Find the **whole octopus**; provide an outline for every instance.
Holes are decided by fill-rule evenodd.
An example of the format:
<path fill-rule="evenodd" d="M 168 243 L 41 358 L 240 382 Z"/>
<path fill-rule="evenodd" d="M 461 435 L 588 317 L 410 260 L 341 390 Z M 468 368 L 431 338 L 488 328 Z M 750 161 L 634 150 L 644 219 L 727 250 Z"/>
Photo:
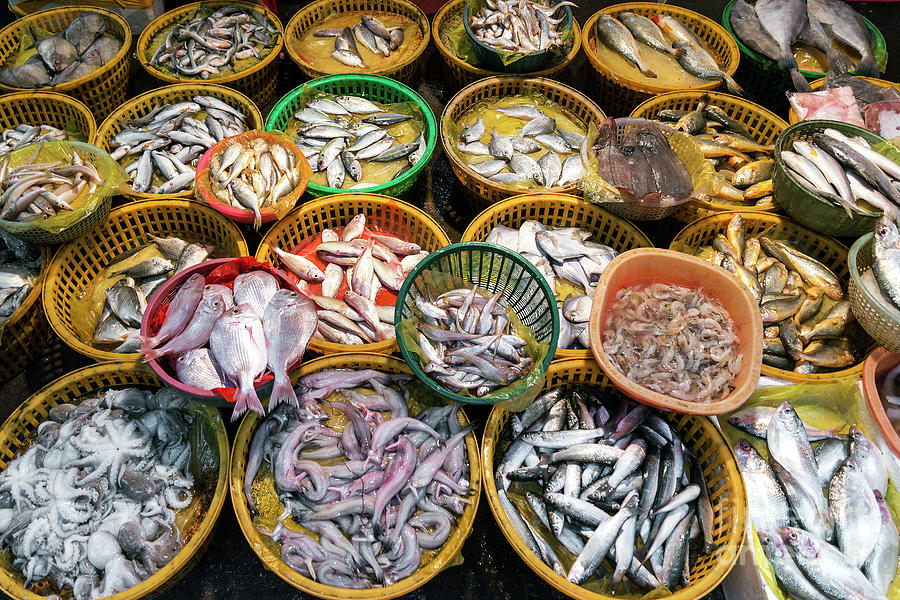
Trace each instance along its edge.
<path fill-rule="evenodd" d="M 329 369 L 300 378 L 297 390 L 300 408 L 281 404 L 257 429 L 250 445 L 243 488 L 251 510 L 257 510 L 253 483 L 264 460 L 273 472 L 276 492 L 285 509 L 272 531 L 258 524 L 259 531 L 281 544 L 281 560 L 295 571 L 329 586 L 360 589 L 393 584 L 413 574 L 421 565 L 423 553 L 443 547 L 468 502 L 471 491 L 465 441 L 472 427 L 461 427 L 456 404 L 426 408 L 415 417 L 408 416 L 409 391 L 401 384 L 410 377 L 370 369 L 352 370 Z M 305 528 L 303 533 L 284 525 L 289 518 Z M 341 427 L 331 414 L 347 418 Z"/>
<path fill-rule="evenodd" d="M 134 587 L 169 562 L 183 548 L 182 536 L 175 524 L 176 511 L 192 503 L 190 416 L 184 411 L 189 399 L 172 387 L 153 392 L 130 388 L 105 391 L 78 404 L 61 404 L 49 409 L 49 419 L 38 426 L 35 442 L 0 474 L 0 548 L 11 551 L 14 565 L 23 572 L 26 588 L 46 580 L 60 591 L 70 589 L 75 600 L 102 598 Z"/>

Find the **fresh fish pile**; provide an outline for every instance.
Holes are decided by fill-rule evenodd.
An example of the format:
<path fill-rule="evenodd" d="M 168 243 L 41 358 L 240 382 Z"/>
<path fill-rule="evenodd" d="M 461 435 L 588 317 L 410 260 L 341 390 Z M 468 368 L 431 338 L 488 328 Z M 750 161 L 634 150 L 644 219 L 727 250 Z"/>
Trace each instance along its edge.
<path fill-rule="evenodd" d="M 44 144 L 40 143 L 35 146 L 35 152 L 19 167 L 9 168 L 9 154 L 5 155 L 0 164 L 0 220 L 26 222 L 41 220 L 56 216 L 57 212 L 74 210 L 73 203 L 83 195 L 87 197 L 93 193 L 102 181 L 95 167 L 81 158 L 74 150 L 68 159 L 39 163 L 35 162 Z"/>
<path fill-rule="evenodd" d="M 557 388 L 536 399 L 525 411 L 513 415 L 504 436 L 511 441 L 495 468 L 496 493 L 512 527 L 531 551 L 561 576 L 580 586 L 608 578 L 618 593 L 631 584 L 646 592 L 665 585 L 671 591 L 690 584 L 690 566 L 695 557 L 713 551 L 713 512 L 705 480 L 697 460 L 668 422 L 655 409 L 605 394 L 593 387 Z"/>
<path fill-rule="evenodd" d="M 366 227 L 366 216 L 360 212 L 343 228 L 325 229 L 297 253 L 289 252 L 273 246 L 274 251 L 284 267 L 300 278 L 299 288 L 316 303 L 319 322 L 316 334 L 317 339 L 340 344 L 363 344 L 395 338 L 394 313 L 397 293 L 404 280 L 416 264 L 428 254 L 416 244 L 385 233 L 380 233 Z"/>
<path fill-rule="evenodd" d="M 260 60 L 273 50 L 281 34 L 277 26 L 269 20 L 265 12 L 232 5 L 219 8 L 210 14 L 204 14 L 208 9 L 200 7 L 192 17 L 161 32 L 151 41 L 150 48 L 158 45 L 149 60 L 151 66 L 169 68 L 177 77 L 206 79 L 225 76 L 245 69 L 252 65 L 243 61 Z"/>
<path fill-rule="evenodd" d="M 800 373 L 816 373 L 846 367 L 856 363 L 852 339 L 855 335 L 852 325 L 854 317 L 839 280 L 828 267 L 784 242 L 764 236 L 746 237 L 743 217 L 735 214 L 727 228 L 727 235 L 717 234 L 710 247 L 699 248 L 697 255 L 730 271 L 744 284 L 759 303 L 764 327 L 763 364 Z"/>
<path fill-rule="evenodd" d="M 330 54 L 332 58 L 347 66 L 362 68 L 367 67 L 356 41 L 369 51 L 388 59 L 393 52 L 401 48 L 405 37 L 403 26 L 386 27 L 379 19 L 371 15 L 363 15 L 358 23 L 353 26 L 340 29 L 323 28 L 313 32 L 313 37 L 335 37 L 334 49 Z"/>
<path fill-rule="evenodd" d="M 340 189 L 352 182 L 348 189 L 362 189 L 396 179 L 413 167 L 423 156 L 427 146 L 421 120 L 409 113 L 409 104 L 378 104 L 358 96 L 335 96 L 319 95 L 294 112 L 294 122 L 288 126 L 288 131 L 296 131 L 294 139 L 315 173 L 324 173 L 328 188 Z M 384 181 L 373 182 L 373 173 L 390 168 L 392 172 Z"/>
<path fill-rule="evenodd" d="M 861 199 L 876 209 L 891 215 L 900 214 L 900 190 L 897 186 L 900 179 L 900 164 L 873 150 L 867 141 L 858 137 L 849 137 L 834 129 L 828 128 L 814 135 L 810 140 L 795 140 L 792 145 L 793 151 L 785 150 L 781 152 L 781 159 L 793 179 L 802 187 L 846 211 L 851 218 L 856 214 L 873 215 L 872 209 L 860 207 L 857 202 Z"/>
<path fill-rule="evenodd" d="M 854 425 L 849 428 L 849 441 L 830 435 L 813 449 L 806 426 L 789 402 L 784 402 L 771 416 L 767 427 L 760 425 L 758 434 L 765 438 L 769 456 L 768 462 L 750 442 L 743 438 L 737 441 L 735 450 L 747 490 L 750 516 L 760 542 L 782 588 L 797 600 L 811 600 L 825 597 L 867 600 L 884 600 L 898 565 L 898 532 L 884 499 L 887 494 L 888 478 L 884 457 L 876 444 Z"/>
<path fill-rule="evenodd" d="M 558 304 L 560 315 L 560 331 L 557 348 L 565 349 L 590 348 L 588 325 L 594 292 L 601 273 L 619 252 L 608 246 L 590 241 L 591 231 L 580 228 L 566 228 L 550 229 L 538 221 L 527 220 L 516 230 L 498 224 L 485 238 L 486 242 L 493 243 L 514 251 L 533 264 L 541 273 L 557 296 L 562 299 Z"/>
<path fill-rule="evenodd" d="M 741 367 L 742 356 L 732 317 L 716 300 L 695 289 L 659 283 L 620 289 L 610 307 L 603 339 L 603 349 L 612 361 L 630 380 L 656 392 L 689 402 L 708 403 L 724 399 L 731 391 L 733 382 Z"/>
<path fill-rule="evenodd" d="M 510 308 L 499 292 L 491 296 L 484 295 L 474 285 L 471 289 L 461 288 L 446 292 L 434 299 L 416 295 L 415 303 L 419 313 L 417 342 L 421 351 L 420 362 L 424 372 L 429 374 L 439 382 L 457 392 L 466 391 L 477 397 L 481 397 L 500 387 L 507 386 L 527 374 L 533 366 L 533 361 L 526 351 L 526 340 L 521 337 L 516 326 L 510 318 Z"/>
<path fill-rule="evenodd" d="M 896 431 L 900 422 L 900 363 L 886 374 L 879 389 L 879 394 L 882 399 L 885 411 Z"/>
<path fill-rule="evenodd" d="M 49 419 L 38 425 L 35 442 L 0 474 L 0 527 L 3 550 L 11 553 L 12 562 L 22 572 L 25 587 L 46 589 L 48 585 L 77 600 L 106 597 L 136 586 L 164 566 L 182 549 L 184 541 L 176 523 L 176 511 L 189 507 L 194 499 L 194 477 L 190 471 L 192 418 L 186 410 L 188 398 L 169 387 L 154 393 L 133 388 L 109 390 L 78 405 L 62 404 L 49 409 Z"/>
<path fill-rule="evenodd" d="M 889 308 L 895 308 L 895 314 L 900 308 L 900 232 L 898 232 L 898 217 L 884 214 L 876 225 L 873 242 L 872 261 L 872 269 L 863 274 L 863 281 L 868 284 L 870 289 L 874 288 L 881 292 L 877 296 L 882 298 L 882 304 Z M 870 277 L 874 278 L 877 285 L 872 286 Z"/>
<path fill-rule="evenodd" d="M 12 64 L 0 69 L 0 82 L 14 87 L 33 88 L 62 84 L 85 76 L 105 65 L 114 58 L 121 48 L 122 42 L 113 36 L 106 33 L 106 21 L 102 15 L 90 11 L 86 11 L 73 20 L 64 31 L 43 39 L 35 36 L 33 49 L 36 53 L 32 55 L 22 64 Z M 30 47 L 24 52 L 31 53 Z"/>
<path fill-rule="evenodd" d="M 288 147 L 276 142 L 270 142 L 260 136 L 244 143 L 235 141 L 213 156 L 209 165 L 209 177 L 213 193 L 219 200 L 236 208 L 242 208 L 252 211 L 254 216 L 253 227 L 258 230 L 262 223 L 261 209 L 274 206 L 300 184 L 300 173 L 294 153 Z"/>
<path fill-rule="evenodd" d="M 136 353 L 141 351 L 140 327 L 147 304 L 151 297 L 168 278 L 186 269 L 204 261 L 215 252 L 215 246 L 200 242 L 194 244 L 173 236 L 164 238 L 151 237 L 151 242 L 119 256 L 98 276 L 98 280 L 117 277 L 116 281 L 106 289 L 101 314 L 94 327 L 92 339 L 93 344 L 101 346 L 113 346 L 112 351 L 118 353 Z M 129 266 L 119 264 L 142 251 L 148 252 L 147 258 Z"/>
<path fill-rule="evenodd" d="M 197 95 L 190 101 L 157 105 L 145 115 L 123 122 L 123 129 L 110 140 L 111 156 L 120 163 L 133 180 L 132 189 L 137 192 L 156 194 L 174 193 L 190 188 L 194 182 L 195 167 L 204 153 L 222 139 L 242 133 L 247 130 L 247 115 L 216 97 Z"/>
<path fill-rule="evenodd" d="M 42 258 L 40 252 L 34 247 L 8 234 L 4 231 L 0 231 L 0 327 L 19 307 L 31 291 L 36 283 L 42 267 Z"/>
<path fill-rule="evenodd" d="M 269 372 L 274 378 L 269 407 L 282 403 L 297 406 L 297 399 L 289 379 L 288 370 L 300 360 L 316 328 L 314 304 L 303 294 L 287 289 L 281 289 L 277 278 L 266 271 L 256 270 L 238 274 L 231 287 L 220 284 L 206 285 L 206 278 L 198 273 L 192 274 L 178 290 L 168 306 L 166 314 L 155 334 L 139 340 L 146 360 L 158 360 L 167 355 L 174 361 L 177 378 L 186 384 L 206 391 L 235 386 L 232 420 L 237 420 L 248 408 L 260 414 L 266 414 L 255 389 L 255 381 Z"/>
<path fill-rule="evenodd" d="M 485 0 L 485 6 L 476 14 L 470 14 L 469 26 L 477 40 L 495 49 L 526 54 L 561 45 L 564 41 L 557 29 L 565 17 L 553 17 L 559 9 L 567 6 L 578 7 L 571 1 L 558 2 L 549 6 L 530 0 Z"/>
<path fill-rule="evenodd" d="M 47 125 L 33 125 L 23 124 L 12 128 L 8 128 L 2 131 L 0 135 L 0 156 L 4 155 L 21 147 L 31 144 L 49 141 L 60 141 L 68 139 L 67 133 L 60 129 Z"/>
<path fill-rule="evenodd" d="M 359 589 L 390 585 L 406 578 L 419 569 L 424 552 L 439 550 L 448 539 L 472 494 L 465 441 L 472 427 L 461 427 L 456 404 L 427 408 L 414 417 L 408 416 L 409 393 L 401 383 L 411 378 L 373 370 L 330 370 L 321 371 L 301 378 L 297 390 L 303 404 L 301 410 L 283 405 L 258 426 L 251 443 L 244 480 L 244 491 L 248 504 L 255 512 L 264 506 L 254 483 L 272 473 L 279 500 L 284 504 L 284 513 L 266 515 L 279 521 L 272 531 L 259 527 L 260 531 L 281 544 L 281 561 L 302 575 L 329 586 Z M 303 527 L 302 531 L 284 526 L 288 519 Z"/>

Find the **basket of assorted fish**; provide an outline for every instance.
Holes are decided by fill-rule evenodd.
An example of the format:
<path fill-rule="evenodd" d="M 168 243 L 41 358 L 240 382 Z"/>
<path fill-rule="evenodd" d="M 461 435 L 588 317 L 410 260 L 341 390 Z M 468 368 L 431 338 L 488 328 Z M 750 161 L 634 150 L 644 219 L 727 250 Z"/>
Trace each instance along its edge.
<path fill-rule="evenodd" d="M 425 100 L 410 87 L 386 77 L 375 75 L 350 74 L 323 76 L 297 87 L 280 100 L 267 117 L 266 130 L 282 130 L 293 139 L 314 170 L 306 190 L 313 198 L 353 190 L 400 197 L 410 189 L 430 159 L 437 143 L 438 129 L 433 113 Z"/>
<path fill-rule="evenodd" d="M 175 585 L 194 567 L 211 540 L 213 530 L 227 495 L 228 436 L 216 410 L 197 404 L 178 391 L 165 387 L 147 366 L 109 362 L 76 370 L 39 390 L 15 410 L 0 430 L 0 485 L 22 490 L 46 489 L 51 480 L 51 493 L 14 493 L 3 502 L 9 518 L 5 522 L 0 588 L 12 598 L 72 597 L 135 600 L 159 594 Z"/>
<path fill-rule="evenodd" d="M 583 172 L 579 151 L 589 126 L 604 121 L 605 115 L 588 97 L 574 89 L 547 78 L 491 77 L 478 81 L 460 90 L 446 105 L 441 120 L 441 141 L 454 173 L 462 186 L 463 196 L 473 208 L 480 210 L 507 197 L 539 188 L 562 193 L 572 193 Z"/>
<path fill-rule="evenodd" d="M 900 84 L 880 79 L 843 74 L 818 79 L 810 83 L 811 92 L 805 93 L 794 93 L 790 95 L 789 100 L 791 106 L 788 115 L 789 124 L 793 124 L 803 120 L 836 120 L 863 127 L 887 139 L 900 135 L 894 116 L 900 109 Z"/>
<path fill-rule="evenodd" d="M 584 48 L 589 64 L 588 82 L 590 95 L 610 114 L 625 115 L 653 95 L 686 88 L 699 89 L 714 89 L 723 84 L 733 93 L 741 93 L 741 87 L 732 79 L 741 57 L 737 45 L 720 25 L 696 12 L 673 5 L 650 2 L 631 2 L 607 7 L 590 17 L 584 27 Z"/>
<path fill-rule="evenodd" d="M 850 280 L 848 292 L 853 313 L 861 326 L 879 345 L 893 352 L 900 352 L 900 236 L 896 214 L 882 216 L 876 225 L 874 233 L 863 236 L 853 244 L 848 257 Z"/>
<path fill-rule="evenodd" d="M 231 462 L 230 495 L 243 534 L 265 567 L 291 585 L 308 594 L 330 600 L 385 600 L 409 594 L 454 564 L 473 525 L 481 491 L 478 444 L 462 408 L 455 404 L 444 405 L 412 378 L 406 365 L 398 358 L 366 353 L 347 353 L 314 359 L 291 374 L 301 406 L 281 404 L 265 419 L 251 413 L 242 422 L 236 436 Z M 282 469 L 283 457 L 300 454 L 292 468 Z M 341 515 L 354 515 L 353 524 Z M 348 549 L 358 560 L 348 559 Z"/>
<path fill-rule="evenodd" d="M 136 56 L 143 69 L 154 78 L 165 83 L 183 83 L 187 81 L 201 81 L 225 85 L 245 94 L 258 106 L 263 107 L 275 99 L 279 62 L 277 58 L 284 45 L 282 25 L 275 14 L 264 6 L 238 0 L 205 0 L 179 6 L 153 20 L 142 32 L 137 42 Z"/>
<path fill-rule="evenodd" d="M 131 29 L 124 18 L 111 10 L 93 7 L 89 9 L 79 6 L 65 6 L 45 10 L 20 18 L 0 31 L 0 84 L 0 89 L 5 93 L 42 87 L 69 95 L 83 102 L 98 119 L 104 117 L 125 100 L 130 69 L 129 52 L 132 38 Z"/>
<path fill-rule="evenodd" d="M 118 108 L 102 122 L 94 143 L 117 160 L 133 180 L 125 195 L 138 199 L 167 199 L 192 197 L 195 168 L 204 152 L 223 139 L 250 130 L 263 128 L 263 120 L 258 108 L 246 95 L 223 86 L 210 84 L 177 84 L 159 88 L 137 96 Z M 176 130 L 170 127 L 173 120 L 180 123 Z"/>
<path fill-rule="evenodd" d="M 556 295 L 560 316 L 560 329 L 555 358 L 587 358 L 591 356 L 588 324 L 592 300 L 600 273 L 618 253 L 640 247 L 652 247 L 650 240 L 631 223 L 577 197 L 561 194 L 535 193 L 511 197 L 491 206 L 474 218 L 462 236 L 461 241 L 483 241 L 501 246 L 518 253 L 538 269 Z"/>
<path fill-rule="evenodd" d="M 731 272 L 746 285 L 757 300 L 763 321 L 762 375 L 793 382 L 811 382 L 858 376 L 862 368 L 861 362 L 872 342 L 855 321 L 845 291 L 849 287 L 848 249 L 844 245 L 786 218 L 768 213 L 741 214 L 724 212 L 701 219 L 687 226 L 676 235 L 670 247 L 708 260 Z"/>
<path fill-rule="evenodd" d="M 407 0 L 384 0 L 374 3 L 364 0 L 318 0 L 298 10 L 289 21 L 285 31 L 287 52 L 303 73 L 311 79 L 330 74 L 353 72 L 382 75 L 407 83 L 416 83 L 416 76 L 421 66 L 419 60 L 429 43 L 431 32 L 427 17 L 420 7 Z"/>
<path fill-rule="evenodd" d="M 49 327 L 40 300 L 43 280 L 52 256 L 50 248 L 46 246 L 36 248 L 3 232 L 0 235 L 0 278 L 0 300 L 0 349 L 6 358 L 0 365 L 0 383 L 4 383 L 18 374 L 43 351 L 49 332 Z"/>
<path fill-rule="evenodd" d="M 835 121 L 804 121 L 788 127 L 776 141 L 775 152 L 774 190 L 778 203 L 788 215 L 816 231 L 837 236 L 859 236 L 872 231 L 881 212 L 895 213 L 900 205 L 900 193 L 895 183 L 900 179 L 900 150 L 880 137 L 862 128 Z"/>
<path fill-rule="evenodd" d="M 542 387 L 545 372 L 555 353 L 560 327 L 555 294 L 541 272 L 520 254 L 498 245 L 484 242 L 461 242 L 432 252 L 413 268 L 398 293 L 394 319 L 400 351 L 413 373 L 433 392 L 451 401 L 482 405 L 510 401 L 521 403 L 531 401 Z"/>
<path fill-rule="evenodd" d="M 900 504 L 895 484 L 889 477 L 894 459 L 879 448 L 886 445 L 861 395 L 856 378 L 847 378 L 827 383 L 776 386 L 758 389 L 742 409 L 719 421 L 724 435 L 733 447 L 747 492 L 749 521 L 752 526 L 748 548 L 768 589 L 780 598 L 862 598 L 884 600 L 897 597 L 898 536 L 897 527 Z"/>
<path fill-rule="evenodd" d="M 542 579 L 571 598 L 591 600 L 658 598 L 693 600 L 713 592 L 734 566 L 744 537 L 747 497 L 734 457 L 719 429 L 708 417 L 662 411 L 622 398 L 593 360 L 565 359 L 551 363 L 542 395 L 518 413 L 494 406 L 483 436 L 481 468 L 489 506 L 503 534 L 519 556 Z M 526 459 L 536 449 L 541 460 L 533 466 Z M 695 540 L 691 530 L 697 524 L 701 533 Z"/>
<path fill-rule="evenodd" d="M 863 366 L 862 384 L 865 397 L 870 410 L 876 421 L 886 442 L 894 453 L 900 452 L 900 436 L 894 423 L 900 423 L 900 354 L 891 352 L 884 348 L 876 348 L 867 358 Z"/>
<path fill-rule="evenodd" d="M 739 209 L 745 212 L 774 211 L 777 207 L 772 195 L 772 175 L 774 171 L 774 144 L 777 137 L 787 126 L 784 120 L 761 106 L 729 94 L 703 91 L 680 91 L 658 95 L 644 102 L 633 111 L 630 116 L 658 120 L 696 138 L 704 157 L 719 176 L 711 194 L 705 198 L 696 198 L 678 207 L 674 214 L 679 220 L 688 223 L 716 212 Z"/>
<path fill-rule="evenodd" d="M 186 200 L 137 201 L 112 210 L 104 224 L 60 249 L 51 264 L 44 284 L 43 305 L 52 329 L 69 347 L 97 361 L 137 361 L 142 359 L 139 329 L 148 301 L 169 276 L 213 256 L 245 256 L 249 251 L 240 230 L 221 214 L 198 202 Z"/>
<path fill-rule="evenodd" d="M 0 98 L 0 156 L 23 146 L 43 141 L 72 140 L 92 143 L 97 132 L 97 126 L 90 109 L 81 102 L 69 96 L 60 93 L 40 91 L 31 91 L 3 94 Z"/>
<path fill-rule="evenodd" d="M 432 25 L 432 35 L 442 60 L 443 78 L 449 92 L 454 92 L 482 78 L 505 75 L 502 70 L 492 70 L 476 57 L 472 42 L 466 32 L 463 20 L 463 12 L 468 0 L 450 0 L 442 6 L 435 16 Z M 572 63 L 580 51 L 582 42 L 582 30 L 576 19 L 571 20 L 571 35 L 567 36 L 558 47 L 555 47 L 546 66 L 522 74 L 527 76 L 559 79 L 562 71 Z"/>
<path fill-rule="evenodd" d="M 317 304 L 319 323 L 310 347 L 317 352 L 327 354 L 357 350 L 385 354 L 395 351 L 394 309 L 400 287 L 415 265 L 429 253 L 449 245 L 450 240 L 438 224 L 421 209 L 387 196 L 361 193 L 335 195 L 307 202 L 279 222 L 266 233 L 256 253 L 257 260 L 280 266 L 296 280 L 298 285 Z"/>

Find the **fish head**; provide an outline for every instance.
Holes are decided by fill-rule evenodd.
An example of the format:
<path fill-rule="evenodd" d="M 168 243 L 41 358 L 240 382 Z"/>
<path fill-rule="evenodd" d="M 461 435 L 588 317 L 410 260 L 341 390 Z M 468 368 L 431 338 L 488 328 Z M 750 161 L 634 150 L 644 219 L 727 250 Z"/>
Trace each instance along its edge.
<path fill-rule="evenodd" d="M 783 526 L 779 528 L 778 532 L 783 542 L 789 546 L 796 552 L 808 557 L 816 557 L 820 554 L 820 549 L 817 542 L 810 534 L 803 530 L 794 527 Z"/>
<path fill-rule="evenodd" d="M 892 250 L 900 250 L 900 233 L 896 222 L 888 215 L 884 215 L 878 222 L 874 232 L 876 244 L 885 249 Z"/>
<path fill-rule="evenodd" d="M 734 451 L 737 457 L 740 468 L 744 471 L 754 472 L 764 468 L 765 463 L 761 456 L 752 444 L 744 438 L 740 438 L 735 445 Z"/>
<path fill-rule="evenodd" d="M 787 554 L 787 550 L 784 542 L 779 535 L 770 535 L 769 533 L 758 531 L 757 534 L 758 539 L 766 554 L 775 558 L 784 558 Z"/>
<path fill-rule="evenodd" d="M 784 401 L 778 408 L 775 413 L 773 420 L 777 419 L 789 432 L 799 431 L 802 427 L 802 422 L 792 405 L 789 401 Z"/>

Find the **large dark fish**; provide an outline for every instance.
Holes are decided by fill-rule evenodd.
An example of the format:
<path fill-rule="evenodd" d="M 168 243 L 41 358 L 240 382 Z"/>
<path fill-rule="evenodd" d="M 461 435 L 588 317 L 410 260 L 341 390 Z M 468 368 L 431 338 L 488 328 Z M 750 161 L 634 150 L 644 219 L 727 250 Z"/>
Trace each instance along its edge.
<path fill-rule="evenodd" d="M 66 40 L 74 46 L 79 54 L 83 53 L 90 47 L 92 43 L 106 31 L 106 21 L 102 16 L 94 12 L 86 12 L 81 15 L 72 21 L 66 29 L 64 35 Z"/>
<path fill-rule="evenodd" d="M 670 147 L 668 143 L 657 128 L 649 126 L 641 129 L 637 135 L 639 148 L 650 165 L 657 189 L 660 193 L 677 197 L 687 196 L 693 189 L 690 177 L 684 165 Z"/>
<path fill-rule="evenodd" d="M 771 36 L 778 46 L 780 51 L 777 60 L 779 66 L 790 72 L 794 86 L 796 90 L 806 92 L 810 91 L 809 85 L 805 78 L 799 73 L 799 69 L 791 47 L 808 25 L 807 12 L 803 0 L 759 0 L 754 7 L 760 23 L 765 31 Z"/>
<path fill-rule="evenodd" d="M 730 15 L 730 23 L 741 42 L 757 53 L 777 61 L 781 53 L 778 43 L 772 37 L 763 27 L 760 22 L 754 7 L 742 0 L 735 0 Z M 799 72 L 796 62 L 789 70 L 792 81 L 797 82 L 801 79 L 806 80 Z"/>
<path fill-rule="evenodd" d="M 600 176 L 609 183 L 617 187 L 627 188 L 631 186 L 631 170 L 627 160 L 620 150 L 617 144 L 617 125 L 611 116 L 598 127 L 598 136 L 594 148 L 598 161 L 598 171 Z"/>
<path fill-rule="evenodd" d="M 636 133 L 633 129 L 626 135 L 621 144 L 621 150 L 628 163 L 631 175 L 631 191 L 639 197 L 658 191 L 653 172 L 653 166 L 639 147 Z"/>
<path fill-rule="evenodd" d="M 872 50 L 872 40 L 870 32 L 862 18 L 858 13 L 845 3 L 839 0 L 808 0 L 807 5 L 810 15 L 814 16 L 833 37 L 856 50 L 862 57 L 855 70 L 855 75 L 874 77 L 879 77 L 879 69 Z"/>

